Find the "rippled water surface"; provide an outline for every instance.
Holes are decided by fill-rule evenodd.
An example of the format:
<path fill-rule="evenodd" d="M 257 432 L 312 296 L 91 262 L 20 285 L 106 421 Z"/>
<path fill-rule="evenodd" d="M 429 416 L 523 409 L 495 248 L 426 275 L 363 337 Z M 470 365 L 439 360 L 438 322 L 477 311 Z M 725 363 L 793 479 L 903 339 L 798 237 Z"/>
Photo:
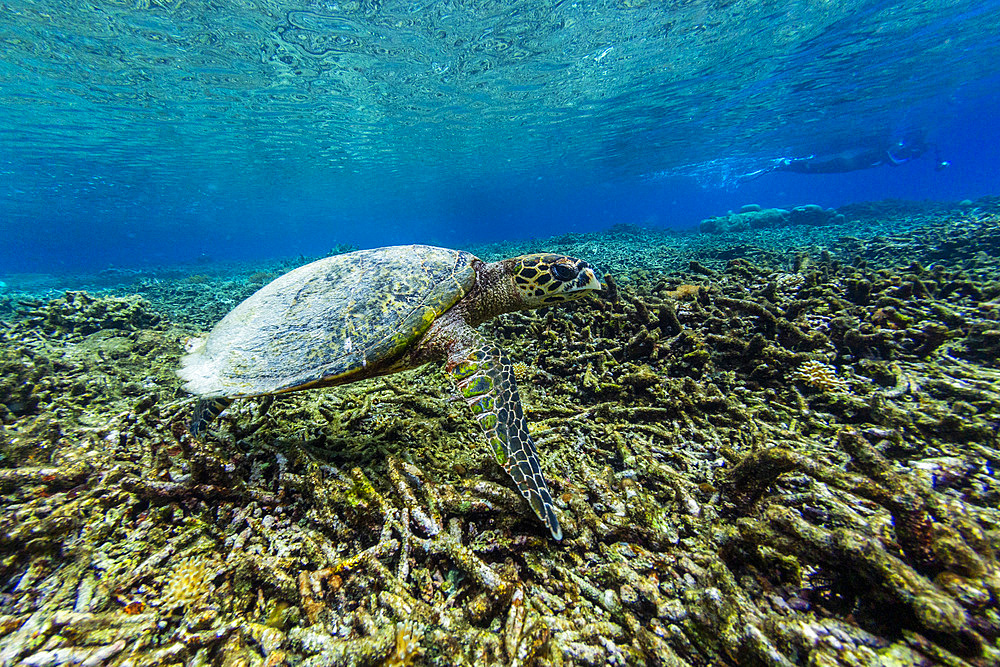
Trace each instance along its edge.
<path fill-rule="evenodd" d="M 998 87 L 1000 8 L 997 2 L 642 1 L 558 2 L 212 2 L 200 0 L 130 0 L 126 2 L 15 1 L 0 5 L 0 121 L 1 213 L 21 225 L 76 206 L 122 228 L 141 218 L 150 226 L 189 237 L 234 216 L 262 228 L 278 219 L 310 219 L 343 211 L 339 226 L 390 207 L 403 211 L 412 204 L 432 218 L 454 214 L 468 221 L 485 184 L 506 194 L 482 196 L 503 208 L 518 201 L 517 192 L 535 182 L 619 183 L 689 164 L 835 146 L 861 133 L 887 133 L 937 120 L 954 104 L 976 99 Z"/>

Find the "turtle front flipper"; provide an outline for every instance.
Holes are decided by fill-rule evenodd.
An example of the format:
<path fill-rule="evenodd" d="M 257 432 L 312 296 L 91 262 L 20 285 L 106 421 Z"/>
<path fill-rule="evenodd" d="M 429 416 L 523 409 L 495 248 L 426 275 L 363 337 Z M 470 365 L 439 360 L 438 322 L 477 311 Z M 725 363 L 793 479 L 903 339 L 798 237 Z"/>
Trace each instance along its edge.
<path fill-rule="evenodd" d="M 472 330 L 472 344 L 450 355 L 447 368 L 485 433 L 488 446 L 497 462 L 506 470 L 538 516 L 549 529 L 554 539 L 561 540 L 562 532 L 553 508 L 553 501 L 540 467 L 537 452 L 528 431 L 527 421 L 523 413 L 510 362 L 500 350 Z"/>
<path fill-rule="evenodd" d="M 190 432 L 196 437 L 201 434 L 214 419 L 230 405 L 233 403 L 233 399 L 224 397 L 218 398 L 210 398 L 200 399 L 197 403 L 193 411 L 191 420 L 188 427 Z"/>

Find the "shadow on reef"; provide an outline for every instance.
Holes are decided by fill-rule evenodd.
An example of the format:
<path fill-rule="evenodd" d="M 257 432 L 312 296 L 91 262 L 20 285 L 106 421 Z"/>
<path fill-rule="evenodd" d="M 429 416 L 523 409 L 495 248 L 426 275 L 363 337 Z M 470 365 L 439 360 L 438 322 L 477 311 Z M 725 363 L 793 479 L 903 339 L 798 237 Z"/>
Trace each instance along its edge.
<path fill-rule="evenodd" d="M 203 442 L 184 429 L 192 403 L 172 374 L 189 331 L 170 324 L 148 300 L 75 294 L 29 307 L 17 321 L 1 326 L 0 664 L 451 665 L 988 665 L 1000 663 L 998 428 L 1000 424 L 1000 277 L 998 216 L 980 213 L 939 215 L 906 233 L 873 237 L 832 236 L 822 248 L 761 247 L 758 236 L 711 246 L 675 271 L 656 265 L 671 237 L 646 242 L 641 231 L 622 230 L 606 252 L 631 251 L 632 270 L 608 279 L 604 298 L 536 314 L 511 314 L 488 325 L 514 360 L 532 430 L 557 501 L 566 539 L 553 543 L 478 441 L 476 426 L 436 367 L 325 391 L 235 403 Z M 564 238 L 559 249 L 587 248 L 593 237 Z"/>

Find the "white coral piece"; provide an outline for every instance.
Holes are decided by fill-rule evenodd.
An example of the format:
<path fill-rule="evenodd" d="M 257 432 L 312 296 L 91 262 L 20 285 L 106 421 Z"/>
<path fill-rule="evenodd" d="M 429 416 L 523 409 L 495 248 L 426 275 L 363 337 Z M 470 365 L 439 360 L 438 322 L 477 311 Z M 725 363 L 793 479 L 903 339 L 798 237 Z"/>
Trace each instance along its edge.
<path fill-rule="evenodd" d="M 834 367 L 815 360 L 811 360 L 803 362 L 791 376 L 793 380 L 801 381 L 810 386 L 825 392 L 847 391 L 849 387 L 847 382 L 837 376 Z"/>

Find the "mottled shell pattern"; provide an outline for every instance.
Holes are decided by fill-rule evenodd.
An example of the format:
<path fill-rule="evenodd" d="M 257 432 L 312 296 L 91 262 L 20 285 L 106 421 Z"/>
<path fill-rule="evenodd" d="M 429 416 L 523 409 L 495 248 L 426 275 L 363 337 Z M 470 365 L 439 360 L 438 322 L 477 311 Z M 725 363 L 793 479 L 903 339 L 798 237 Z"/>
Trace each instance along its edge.
<path fill-rule="evenodd" d="M 422 245 L 380 248 L 324 258 L 287 273 L 260 289 L 221 320 L 209 335 L 193 341 L 179 371 L 187 391 L 204 396 L 245 397 L 341 383 L 376 375 L 400 357 L 435 321 L 471 290 L 477 277 L 471 263 L 477 258 L 469 253 Z"/>

